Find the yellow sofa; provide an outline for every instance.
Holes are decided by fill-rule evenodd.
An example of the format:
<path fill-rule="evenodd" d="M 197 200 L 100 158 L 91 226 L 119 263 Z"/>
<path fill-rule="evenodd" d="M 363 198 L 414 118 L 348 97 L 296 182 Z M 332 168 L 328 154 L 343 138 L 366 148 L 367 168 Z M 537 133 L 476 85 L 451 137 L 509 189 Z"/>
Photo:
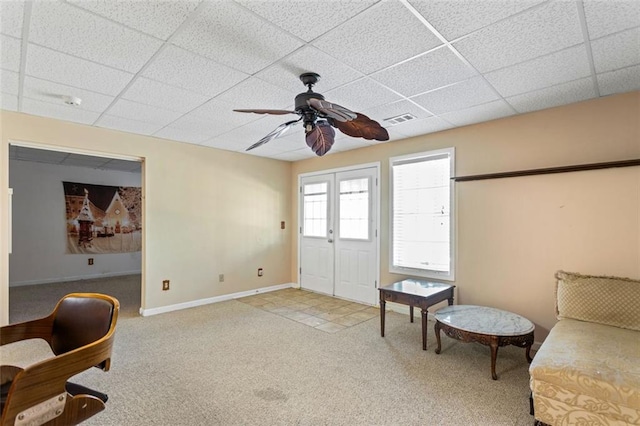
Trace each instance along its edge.
<path fill-rule="evenodd" d="M 624 278 L 584 275 L 559 271 L 556 275 L 556 309 L 558 321 L 536 354 L 530 366 L 530 384 L 536 422 L 549 425 L 640 425 L 640 281 Z"/>

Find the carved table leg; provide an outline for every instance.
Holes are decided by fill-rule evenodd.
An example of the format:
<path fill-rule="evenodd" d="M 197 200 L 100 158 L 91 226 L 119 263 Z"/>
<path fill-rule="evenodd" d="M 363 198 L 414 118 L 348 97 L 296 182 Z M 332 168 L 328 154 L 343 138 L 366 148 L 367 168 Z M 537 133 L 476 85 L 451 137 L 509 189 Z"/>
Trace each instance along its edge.
<path fill-rule="evenodd" d="M 434 326 L 434 330 L 437 342 L 437 348 L 435 349 L 435 353 L 440 355 L 441 349 L 440 329 L 440 324 L 437 320 Z"/>
<path fill-rule="evenodd" d="M 413 323 L 414 321 L 414 306 L 412 305 L 410 305 L 410 322 Z"/>
<path fill-rule="evenodd" d="M 381 331 L 381 336 L 384 337 L 385 327 L 385 309 L 386 303 L 385 301 L 381 296 L 380 301 L 380 311 Z"/>
<path fill-rule="evenodd" d="M 526 351 L 525 355 L 528 363 L 530 364 L 532 361 L 532 359 L 530 355 L 531 345 L 529 345 L 526 347 Z"/>
<path fill-rule="evenodd" d="M 423 350 L 427 350 L 427 309 L 421 309 L 422 319 L 422 338 Z"/>
<path fill-rule="evenodd" d="M 498 338 L 494 336 L 493 335 L 490 342 L 491 354 L 491 368 L 492 378 L 493 380 L 497 380 L 497 376 L 495 371 L 498 348 Z"/>

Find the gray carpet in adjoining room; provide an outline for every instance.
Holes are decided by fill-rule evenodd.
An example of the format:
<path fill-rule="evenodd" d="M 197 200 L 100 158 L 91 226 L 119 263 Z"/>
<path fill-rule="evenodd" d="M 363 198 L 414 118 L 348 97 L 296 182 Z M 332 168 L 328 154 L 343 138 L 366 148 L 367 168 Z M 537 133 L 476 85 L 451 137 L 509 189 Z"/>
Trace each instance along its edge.
<path fill-rule="evenodd" d="M 428 351 L 421 350 L 420 322 L 410 323 L 407 316 L 391 312 L 387 316 L 385 338 L 380 337 L 378 317 L 331 334 L 237 301 L 228 301 L 150 317 L 122 317 L 118 324 L 111 372 L 105 373 L 95 369 L 81 374 L 75 381 L 108 393 L 110 397 L 106 410 L 87 421 L 87 425 L 426 425 L 533 425 L 533 419 L 528 412 L 528 367 L 523 348 L 500 347 L 497 363 L 498 381 L 491 380 L 489 348 L 478 344 L 465 344 L 443 336 L 443 352 L 436 356 L 433 323 L 429 322 Z M 0 350 L 2 364 L 25 365 L 48 354 L 48 347 L 43 342 L 33 341 L 4 346 Z"/>
<path fill-rule="evenodd" d="M 141 274 L 136 274 L 123 276 L 99 278 L 44 284 L 9 287 L 9 323 L 21 322 L 49 315 L 54 308 L 56 303 L 66 294 L 77 292 L 93 292 L 109 294 L 117 298 L 120 303 L 120 317 L 138 316 L 141 303 Z"/>

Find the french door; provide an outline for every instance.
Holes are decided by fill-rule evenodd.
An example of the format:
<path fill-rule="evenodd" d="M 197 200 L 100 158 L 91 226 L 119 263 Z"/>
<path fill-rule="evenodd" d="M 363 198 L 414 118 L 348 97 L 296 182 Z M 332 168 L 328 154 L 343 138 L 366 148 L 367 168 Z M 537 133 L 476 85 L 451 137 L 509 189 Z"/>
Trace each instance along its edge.
<path fill-rule="evenodd" d="M 378 167 L 366 168 L 307 176 L 301 178 L 299 211 L 300 215 L 299 243 L 300 251 L 300 282 L 301 288 L 373 305 L 377 303 L 378 251 Z"/>

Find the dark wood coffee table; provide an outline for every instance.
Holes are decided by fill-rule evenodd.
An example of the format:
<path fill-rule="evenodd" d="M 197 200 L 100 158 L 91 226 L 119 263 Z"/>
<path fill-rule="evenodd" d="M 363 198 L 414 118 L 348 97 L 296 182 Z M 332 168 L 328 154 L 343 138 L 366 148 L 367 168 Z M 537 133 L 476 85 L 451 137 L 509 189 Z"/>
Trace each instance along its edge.
<path fill-rule="evenodd" d="M 465 342 L 477 342 L 489 346 L 491 350 L 491 372 L 493 380 L 498 380 L 495 370 L 498 347 L 509 345 L 527 348 L 525 354 L 527 361 L 531 364 L 530 350 L 534 340 L 534 324 L 527 319 L 517 314 L 489 307 L 470 305 L 447 306 L 435 312 L 436 323 L 434 327 L 437 343 L 436 354 L 440 354 L 441 350 L 440 329 L 449 337 Z"/>
<path fill-rule="evenodd" d="M 413 322 L 414 317 L 413 312 L 414 306 L 420 307 L 422 316 L 422 342 L 423 350 L 427 349 L 427 321 L 428 307 L 448 299 L 448 305 L 452 305 L 454 300 L 454 285 L 413 279 L 407 279 L 402 281 L 394 283 L 384 287 L 379 288 L 380 296 L 380 306 L 381 336 L 384 337 L 385 327 L 385 313 L 386 301 L 409 305 L 410 309 L 410 321 Z"/>

